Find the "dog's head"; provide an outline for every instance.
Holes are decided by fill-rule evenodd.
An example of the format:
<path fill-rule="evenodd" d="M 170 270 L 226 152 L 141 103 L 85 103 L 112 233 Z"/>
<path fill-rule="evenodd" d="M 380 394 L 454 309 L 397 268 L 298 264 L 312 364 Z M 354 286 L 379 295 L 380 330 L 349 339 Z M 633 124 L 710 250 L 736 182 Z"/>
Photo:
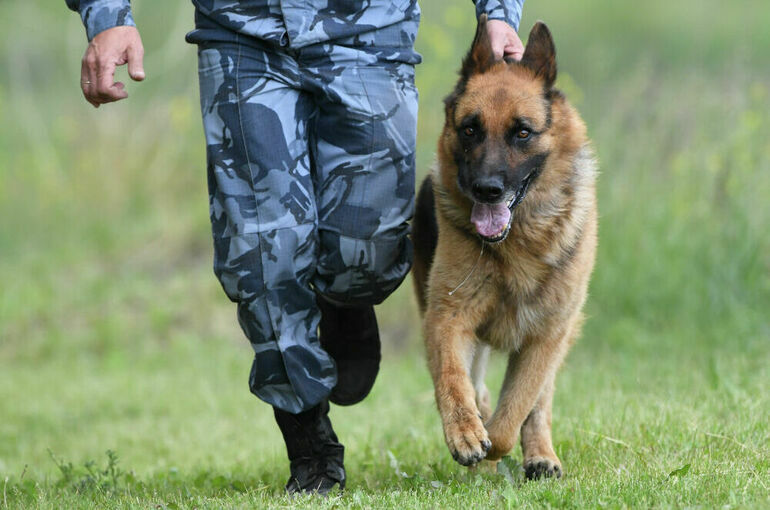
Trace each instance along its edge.
<path fill-rule="evenodd" d="M 446 121 L 439 151 L 456 175 L 450 175 L 460 194 L 470 200 L 470 221 L 479 235 L 487 242 L 500 242 L 506 238 L 511 226 L 514 210 L 523 200 L 540 176 L 554 147 L 554 102 L 563 101 L 563 95 L 553 87 L 557 73 L 554 43 L 549 29 L 540 21 L 532 28 L 522 61 L 496 60 L 492 51 L 484 15 L 480 18 L 473 44 L 463 61 L 459 82 L 446 101 Z"/>

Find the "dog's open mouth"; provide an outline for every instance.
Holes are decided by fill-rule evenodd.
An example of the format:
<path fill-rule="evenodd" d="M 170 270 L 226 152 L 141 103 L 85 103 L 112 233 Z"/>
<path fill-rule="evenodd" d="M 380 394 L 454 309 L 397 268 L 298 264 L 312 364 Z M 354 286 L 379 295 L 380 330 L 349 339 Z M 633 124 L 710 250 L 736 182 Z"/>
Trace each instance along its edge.
<path fill-rule="evenodd" d="M 513 211 L 525 197 L 529 186 L 536 172 L 531 172 L 521 183 L 518 189 L 508 200 L 493 204 L 483 203 L 474 201 L 471 214 L 471 221 L 474 225 L 478 234 L 481 236 L 484 241 L 491 243 L 497 243 L 502 241 L 507 237 L 510 230 L 513 217 Z"/>

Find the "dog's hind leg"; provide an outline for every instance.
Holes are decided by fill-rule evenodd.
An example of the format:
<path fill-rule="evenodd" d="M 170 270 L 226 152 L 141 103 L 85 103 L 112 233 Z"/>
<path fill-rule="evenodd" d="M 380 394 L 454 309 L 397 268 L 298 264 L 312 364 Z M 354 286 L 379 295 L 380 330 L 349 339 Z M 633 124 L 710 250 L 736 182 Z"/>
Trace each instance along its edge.
<path fill-rule="evenodd" d="M 411 235 L 414 249 L 414 258 L 412 270 L 412 274 L 414 281 L 414 287 L 420 312 L 424 314 L 427 307 L 427 289 L 428 279 L 438 240 L 438 227 L 435 209 L 435 203 L 432 178 L 428 175 L 423 182 L 417 194 L 414 217 L 411 225 L 412 231 Z"/>
<path fill-rule="evenodd" d="M 489 356 L 491 349 L 489 345 L 477 343 L 475 347 L 471 364 L 470 371 L 472 382 L 475 392 L 476 403 L 483 420 L 485 422 L 491 417 L 492 413 L 489 391 L 485 383 L 485 379 Z"/>
<path fill-rule="evenodd" d="M 553 449 L 551 434 L 551 413 L 554 390 L 555 373 L 545 384 L 535 405 L 521 427 L 521 442 L 523 454 L 523 465 L 527 478 L 534 479 L 544 476 L 549 477 L 561 477 L 562 473 L 561 464 Z"/>

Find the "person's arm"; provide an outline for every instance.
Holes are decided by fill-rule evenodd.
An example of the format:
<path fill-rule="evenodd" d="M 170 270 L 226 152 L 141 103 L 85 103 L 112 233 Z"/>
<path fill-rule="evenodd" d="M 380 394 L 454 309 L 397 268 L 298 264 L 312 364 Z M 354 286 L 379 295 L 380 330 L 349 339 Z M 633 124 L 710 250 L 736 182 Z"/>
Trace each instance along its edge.
<path fill-rule="evenodd" d="M 486 12 L 489 20 L 500 20 L 505 22 L 511 26 L 514 30 L 518 31 L 523 8 L 524 0 L 474 0 L 476 9 L 477 18 Z"/>
<path fill-rule="evenodd" d="M 72 10 L 79 12 L 87 33 L 89 44 L 81 63 L 81 88 L 87 101 L 97 108 L 102 104 L 116 101 L 128 97 L 124 84 L 120 82 L 114 82 L 114 74 L 117 66 L 128 64 L 128 74 L 134 81 L 142 81 L 145 77 L 143 66 L 143 46 L 131 12 L 130 0 L 65 0 L 68 7 Z"/>
<path fill-rule="evenodd" d="M 91 41 L 97 35 L 103 31 L 118 26 L 136 26 L 132 14 L 129 0 L 65 0 L 67 5 L 70 9 L 79 13 L 86 29 L 88 40 Z"/>
<path fill-rule="evenodd" d="M 510 57 L 518 61 L 523 57 L 524 46 L 517 34 L 523 8 L 524 0 L 473 0 L 475 4 L 477 17 L 486 13 L 488 17 L 487 27 L 493 52 L 496 58 Z"/>

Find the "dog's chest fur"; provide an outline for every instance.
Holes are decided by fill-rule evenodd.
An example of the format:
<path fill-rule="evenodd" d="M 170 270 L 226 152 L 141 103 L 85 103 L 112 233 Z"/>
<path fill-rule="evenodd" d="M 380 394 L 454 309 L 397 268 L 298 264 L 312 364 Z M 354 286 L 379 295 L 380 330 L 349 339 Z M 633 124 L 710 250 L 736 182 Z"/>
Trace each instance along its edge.
<path fill-rule="evenodd" d="M 492 305 L 476 330 L 476 334 L 479 339 L 497 349 L 508 351 L 518 351 L 528 337 L 537 336 L 538 329 L 542 327 L 544 314 L 548 311 L 538 299 L 529 299 L 524 297 L 539 292 L 539 283 L 533 275 L 541 272 L 531 272 L 526 276 L 520 275 L 514 279 L 499 274 L 491 275 L 485 280 L 483 292 L 493 293 Z"/>

